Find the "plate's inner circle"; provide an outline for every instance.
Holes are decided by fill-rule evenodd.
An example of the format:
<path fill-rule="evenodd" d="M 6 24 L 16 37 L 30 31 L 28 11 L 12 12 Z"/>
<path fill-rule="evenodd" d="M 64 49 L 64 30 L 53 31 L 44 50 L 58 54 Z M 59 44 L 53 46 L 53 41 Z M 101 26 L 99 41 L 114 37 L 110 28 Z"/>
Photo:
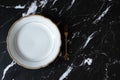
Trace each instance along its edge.
<path fill-rule="evenodd" d="M 44 25 L 40 23 L 32 22 L 33 23 L 29 23 L 23 26 L 20 27 L 22 27 L 19 31 L 15 40 L 16 44 L 15 46 L 17 47 L 17 51 L 20 51 L 18 52 L 21 57 L 28 60 L 34 61 L 38 61 L 43 59 L 48 56 L 52 47 L 52 37 L 50 36 L 53 36 L 49 33 L 51 33 L 49 29 L 46 29 L 48 28 Z"/>

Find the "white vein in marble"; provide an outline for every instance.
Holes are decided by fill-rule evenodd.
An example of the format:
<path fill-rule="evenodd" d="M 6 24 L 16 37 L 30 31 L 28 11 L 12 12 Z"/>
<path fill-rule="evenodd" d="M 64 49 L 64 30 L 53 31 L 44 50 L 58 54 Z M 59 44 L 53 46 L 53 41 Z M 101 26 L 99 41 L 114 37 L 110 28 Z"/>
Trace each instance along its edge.
<path fill-rule="evenodd" d="M 98 18 L 93 21 L 93 25 L 94 24 L 98 23 L 101 19 L 102 18 L 107 14 L 111 6 L 110 6 L 106 8 Z"/>
<path fill-rule="evenodd" d="M 32 2 L 28 9 L 28 11 L 22 14 L 23 18 L 25 16 L 27 16 L 31 14 L 35 14 L 38 7 L 37 5 L 37 1 L 33 1 L 35 2 Z"/>
<path fill-rule="evenodd" d="M 104 80 L 108 80 L 109 76 L 108 75 L 108 68 L 109 64 L 107 62 L 105 65 L 105 75 Z"/>
<path fill-rule="evenodd" d="M 52 8 L 51 10 L 55 11 L 59 10 L 57 8 Z"/>
<path fill-rule="evenodd" d="M 63 10 L 64 9 L 60 10 L 58 14 L 59 14 L 60 17 L 61 15 L 63 11 Z"/>
<path fill-rule="evenodd" d="M 75 37 L 79 37 L 80 33 L 81 32 L 75 32 L 74 34 L 73 32 L 72 39 L 74 39 Z"/>
<path fill-rule="evenodd" d="M 4 80 L 6 74 L 9 69 L 17 63 L 14 61 L 12 61 L 3 71 L 3 75 L 1 79 L 2 80 Z"/>
<path fill-rule="evenodd" d="M 19 9 L 24 9 L 26 5 L 24 5 L 18 4 L 20 5 L 12 6 L 0 5 L 0 7 L 6 8 L 10 8 Z"/>
<path fill-rule="evenodd" d="M 93 61 L 93 59 L 92 58 L 88 58 L 84 60 L 83 63 L 89 65 L 91 65 Z"/>
<path fill-rule="evenodd" d="M 13 8 L 18 9 L 24 9 L 25 7 L 25 5 L 23 5 L 23 6 L 19 4 L 20 5 L 18 5 Z"/>
<path fill-rule="evenodd" d="M 81 22 L 76 22 L 78 23 L 73 24 L 72 27 L 79 25 Z"/>
<path fill-rule="evenodd" d="M 104 80 L 108 80 L 109 76 L 108 75 L 108 69 L 106 67 L 105 72 L 105 76 Z"/>
<path fill-rule="evenodd" d="M 81 64 L 78 66 L 82 66 L 86 64 L 90 66 L 91 64 L 92 66 L 93 59 L 92 58 L 88 58 L 84 60 L 83 60 Z"/>
<path fill-rule="evenodd" d="M 39 6 L 39 7 L 44 8 L 48 2 L 48 0 L 41 0 Z"/>
<path fill-rule="evenodd" d="M 70 5 L 68 6 L 67 10 L 71 9 L 73 5 L 75 2 L 75 0 L 72 0 Z"/>
<path fill-rule="evenodd" d="M 87 46 L 90 41 L 94 36 L 94 34 L 98 31 L 93 32 L 90 36 L 89 35 L 83 47 L 83 49 Z"/>
<path fill-rule="evenodd" d="M 72 71 L 74 66 L 72 62 L 71 66 L 68 66 L 67 70 L 61 75 L 63 76 L 60 76 L 59 80 L 64 80 L 66 77 L 67 79 L 67 77 L 71 72 Z M 93 59 L 92 58 L 88 58 L 84 60 L 83 60 L 81 64 L 78 66 L 82 66 L 86 64 L 90 66 L 91 64 L 92 66 Z"/>
<path fill-rule="evenodd" d="M 91 18 L 86 18 L 88 19 L 83 19 L 83 21 L 79 22 L 73 24 L 72 27 L 76 26 L 82 23 L 83 22 L 84 22 L 90 19 Z"/>
<path fill-rule="evenodd" d="M 54 0 L 51 6 L 49 7 L 51 8 L 58 0 Z"/>
<path fill-rule="evenodd" d="M 114 64 L 119 63 L 120 65 L 120 60 L 116 60 L 111 63 Z"/>
<path fill-rule="evenodd" d="M 72 70 L 74 68 L 72 66 L 68 66 L 67 70 L 65 71 L 59 79 L 60 80 L 64 80 L 69 74 Z"/>
<path fill-rule="evenodd" d="M 13 8 L 13 6 L 12 6 L 0 5 L 0 7 L 5 8 Z"/>

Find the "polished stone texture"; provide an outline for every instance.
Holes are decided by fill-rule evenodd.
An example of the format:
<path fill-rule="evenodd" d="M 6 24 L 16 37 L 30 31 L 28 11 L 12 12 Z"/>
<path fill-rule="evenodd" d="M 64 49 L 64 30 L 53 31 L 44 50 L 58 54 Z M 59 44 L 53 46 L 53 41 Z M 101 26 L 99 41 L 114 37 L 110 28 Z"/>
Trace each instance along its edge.
<path fill-rule="evenodd" d="M 3 80 L 120 80 L 120 27 L 120 1 L 118 0 L 33 0 L 0 0 L 0 79 Z M 14 62 L 10 57 L 6 49 L 6 38 L 8 31 L 13 23 L 20 18 L 25 16 L 32 15 L 30 14 L 35 14 L 42 15 L 51 19 L 58 27 L 61 33 L 62 37 L 62 41 L 63 41 L 61 49 L 60 54 L 54 62 L 48 66 L 47 67 L 36 70 L 31 70 L 21 67 Z M 64 27 L 68 26 L 68 48 L 69 60 L 65 60 L 64 58 L 65 52 L 65 45 Z"/>

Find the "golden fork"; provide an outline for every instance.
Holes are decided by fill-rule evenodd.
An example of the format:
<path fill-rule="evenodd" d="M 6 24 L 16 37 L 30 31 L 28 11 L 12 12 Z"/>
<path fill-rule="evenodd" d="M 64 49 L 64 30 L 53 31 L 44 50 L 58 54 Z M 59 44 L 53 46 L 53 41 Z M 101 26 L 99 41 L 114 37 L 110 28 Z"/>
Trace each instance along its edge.
<path fill-rule="evenodd" d="M 65 53 L 64 58 L 67 62 L 69 60 L 68 47 L 68 38 L 67 40 L 68 36 L 68 26 L 65 26 L 64 29 L 65 41 Z"/>

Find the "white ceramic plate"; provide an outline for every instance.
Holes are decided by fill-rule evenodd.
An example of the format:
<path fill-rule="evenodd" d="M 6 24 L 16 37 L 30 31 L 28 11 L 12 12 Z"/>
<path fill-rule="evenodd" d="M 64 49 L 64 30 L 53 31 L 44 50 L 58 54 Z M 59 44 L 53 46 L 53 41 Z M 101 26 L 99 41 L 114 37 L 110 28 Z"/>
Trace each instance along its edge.
<path fill-rule="evenodd" d="M 34 15 L 33 15 L 26 17 L 22 18 L 14 23 L 11 27 L 8 33 L 7 40 L 7 48 L 9 53 L 13 60 L 14 60 L 20 65 L 26 68 L 31 69 L 38 69 L 42 67 L 44 67 L 51 63 L 51 62 L 55 60 L 55 59 L 59 53 L 61 44 L 61 36 L 59 31 L 56 25 L 50 20 L 49 19 L 42 16 Z"/>

